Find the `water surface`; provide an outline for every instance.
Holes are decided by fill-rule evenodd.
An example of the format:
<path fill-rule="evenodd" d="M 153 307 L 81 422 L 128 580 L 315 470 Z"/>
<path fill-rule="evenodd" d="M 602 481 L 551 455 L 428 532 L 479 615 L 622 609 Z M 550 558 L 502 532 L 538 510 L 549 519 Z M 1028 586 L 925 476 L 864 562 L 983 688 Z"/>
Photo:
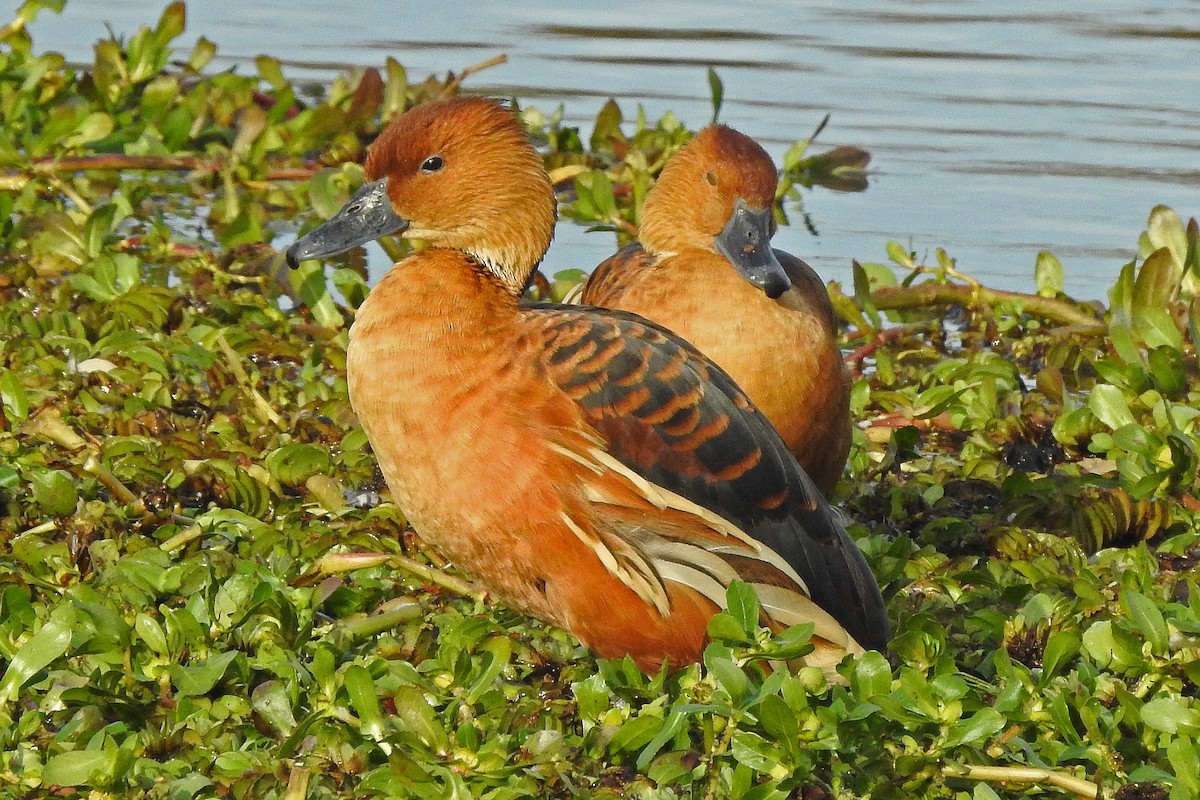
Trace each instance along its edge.
<path fill-rule="evenodd" d="M 1068 290 L 1084 298 L 1102 297 L 1120 267 L 1135 254 L 1136 239 L 1153 204 L 1167 203 L 1186 218 L 1200 213 L 1200 2 L 1186 0 L 984 4 L 953 0 L 898 2 L 872 0 L 823 5 L 764 0 L 753 3 L 636 3 L 620 0 L 587 6 L 545 1 L 335 4 L 320 0 L 259 0 L 234 7 L 222 0 L 191 0 L 187 44 L 201 34 L 220 45 L 218 65 L 253 72 L 252 57 L 264 52 L 285 61 L 289 77 L 326 81 L 351 65 L 380 66 L 389 55 L 406 65 L 412 77 L 465 67 L 504 52 L 510 60 L 469 80 L 469 89 L 519 97 L 548 109 L 561 103 L 585 135 L 604 100 L 613 96 L 631 117 L 640 103 L 652 118 L 670 109 L 693 128 L 711 117 L 705 69 L 714 66 L 726 85 L 722 120 L 759 139 L 777 159 L 793 140 L 807 137 L 827 112 L 833 115 L 816 148 L 854 144 L 873 153 L 871 187 L 863 193 L 807 192 L 803 204 L 817 235 L 798 223 L 779 232 L 777 245 L 809 260 L 826 278 L 848 279 L 851 260 L 884 260 L 884 244 L 893 238 L 932 260 L 934 247 L 945 247 L 964 270 L 998 287 L 1029 290 L 1037 251 L 1052 250 L 1066 266 Z M 120 34 L 157 19 L 158 7 L 140 0 L 71 0 L 63 16 L 45 14 L 32 27 L 37 47 L 62 51 L 73 61 L 89 62 L 91 44 L 109 28 Z M 563 224 L 545 264 L 546 271 L 593 265 L 613 251 L 613 237 Z"/>

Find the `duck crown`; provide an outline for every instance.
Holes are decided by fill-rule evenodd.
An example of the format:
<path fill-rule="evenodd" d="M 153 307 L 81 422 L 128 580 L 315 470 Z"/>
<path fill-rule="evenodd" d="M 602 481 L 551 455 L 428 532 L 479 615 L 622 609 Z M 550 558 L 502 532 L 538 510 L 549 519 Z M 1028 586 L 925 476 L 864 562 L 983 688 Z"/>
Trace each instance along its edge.
<path fill-rule="evenodd" d="M 753 209 L 771 209 L 778 181 L 776 168 L 768 153 L 753 139 L 725 125 L 714 124 L 705 127 L 669 160 L 646 199 L 639 238 L 646 249 L 655 254 L 664 255 L 695 248 L 714 251 L 714 239 L 729 223 L 741 199 L 743 206 Z"/>

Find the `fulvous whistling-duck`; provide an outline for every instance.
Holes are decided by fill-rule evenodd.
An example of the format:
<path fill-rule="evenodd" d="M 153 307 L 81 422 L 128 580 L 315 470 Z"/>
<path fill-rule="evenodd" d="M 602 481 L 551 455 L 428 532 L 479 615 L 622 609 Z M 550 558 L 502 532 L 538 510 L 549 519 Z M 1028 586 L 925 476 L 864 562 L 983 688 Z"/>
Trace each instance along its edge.
<path fill-rule="evenodd" d="M 709 125 L 670 159 L 645 201 L 639 239 L 601 264 L 586 282 L 580 299 L 582 303 L 637 313 L 681 335 L 728 372 L 778 430 L 791 451 L 823 493 L 830 494 L 843 471 L 850 447 L 849 376 L 836 343 L 836 319 L 825 288 L 816 273 L 802 260 L 770 247 L 777 173 L 769 154 L 752 139 L 724 125 Z"/>
<path fill-rule="evenodd" d="M 885 646 L 890 632 L 878 586 L 862 555 L 772 428 L 727 375 L 681 339 L 631 314 L 582 307 L 521 305 L 522 290 L 551 241 L 557 204 L 546 170 L 512 111 L 488 99 L 459 97 L 419 105 L 396 119 L 372 146 L 365 164 L 367 181 L 340 212 L 287 249 L 288 263 L 327 256 L 388 233 L 421 239 L 429 245 L 392 267 L 361 306 L 351 329 L 347 366 L 350 397 L 395 499 L 418 534 L 508 604 L 567 629 L 604 658 L 630 655 L 645 670 L 697 661 L 706 642 L 706 627 L 734 578 L 748 581 L 759 593 L 766 621 L 777 627 L 812 621 L 817 649 L 806 661 L 829 670 L 846 654 Z"/>

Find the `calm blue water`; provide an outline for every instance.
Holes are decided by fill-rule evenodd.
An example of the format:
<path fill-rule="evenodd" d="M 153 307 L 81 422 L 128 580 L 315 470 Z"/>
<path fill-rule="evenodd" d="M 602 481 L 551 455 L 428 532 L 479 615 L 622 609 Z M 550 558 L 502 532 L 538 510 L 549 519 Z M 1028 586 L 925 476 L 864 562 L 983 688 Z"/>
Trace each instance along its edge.
<path fill-rule="evenodd" d="M 808 192 L 803 201 L 818 236 L 797 224 L 779 231 L 777 245 L 807 259 L 827 278 L 848 280 L 851 259 L 883 260 L 885 243 L 893 238 L 932 258 L 934 247 L 945 247 L 964 270 L 997 287 L 1030 289 L 1036 252 L 1049 248 L 1066 266 L 1068 290 L 1084 298 L 1102 297 L 1120 266 L 1131 258 L 1150 207 L 1165 202 L 1186 217 L 1200 215 L 1200 3 L 1195 0 L 978 3 L 955 0 L 903 2 L 872 0 L 823 5 L 764 0 L 752 3 L 665 2 L 651 5 L 617 0 L 578 11 L 569 3 L 533 0 L 505 3 L 330 3 L 323 0 L 260 0 L 232 8 L 225 0 L 191 0 L 187 43 L 202 35 L 220 45 L 219 64 L 253 72 L 252 57 L 264 52 L 287 62 L 290 77 L 325 80 L 352 65 L 379 66 L 389 54 L 407 66 L 412 77 L 462 68 L 504 52 L 510 61 L 471 78 L 468 88 L 519 97 L 548 109 L 561 103 L 585 134 L 604 99 L 614 96 L 631 117 L 640 103 L 653 118 L 670 109 L 694 128 L 711 116 L 705 68 L 715 66 L 727 88 L 722 120 L 760 139 L 777 159 L 794 139 L 806 138 L 826 113 L 833 115 L 816 148 L 850 143 L 873 153 L 871 187 L 863 193 Z M 156 20 L 160 7 L 144 0 L 71 0 L 63 16 L 45 15 L 32 27 L 36 45 L 86 63 L 94 39 Z M 563 224 L 544 266 L 548 273 L 568 267 L 589 268 L 613 251 L 613 238 Z"/>

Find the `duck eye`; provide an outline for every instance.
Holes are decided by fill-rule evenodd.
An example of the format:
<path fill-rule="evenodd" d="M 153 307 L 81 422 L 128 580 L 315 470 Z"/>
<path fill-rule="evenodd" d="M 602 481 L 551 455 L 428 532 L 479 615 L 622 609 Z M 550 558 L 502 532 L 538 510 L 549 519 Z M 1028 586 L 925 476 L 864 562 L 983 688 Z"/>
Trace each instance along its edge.
<path fill-rule="evenodd" d="M 428 158 L 423 162 L 419 170 L 424 173 L 431 173 L 439 171 L 444 165 L 444 160 L 439 156 L 434 155 Z"/>
<path fill-rule="evenodd" d="M 706 172 L 704 178 L 710 185 L 715 186 L 719 183 L 716 175 L 711 172 Z"/>

